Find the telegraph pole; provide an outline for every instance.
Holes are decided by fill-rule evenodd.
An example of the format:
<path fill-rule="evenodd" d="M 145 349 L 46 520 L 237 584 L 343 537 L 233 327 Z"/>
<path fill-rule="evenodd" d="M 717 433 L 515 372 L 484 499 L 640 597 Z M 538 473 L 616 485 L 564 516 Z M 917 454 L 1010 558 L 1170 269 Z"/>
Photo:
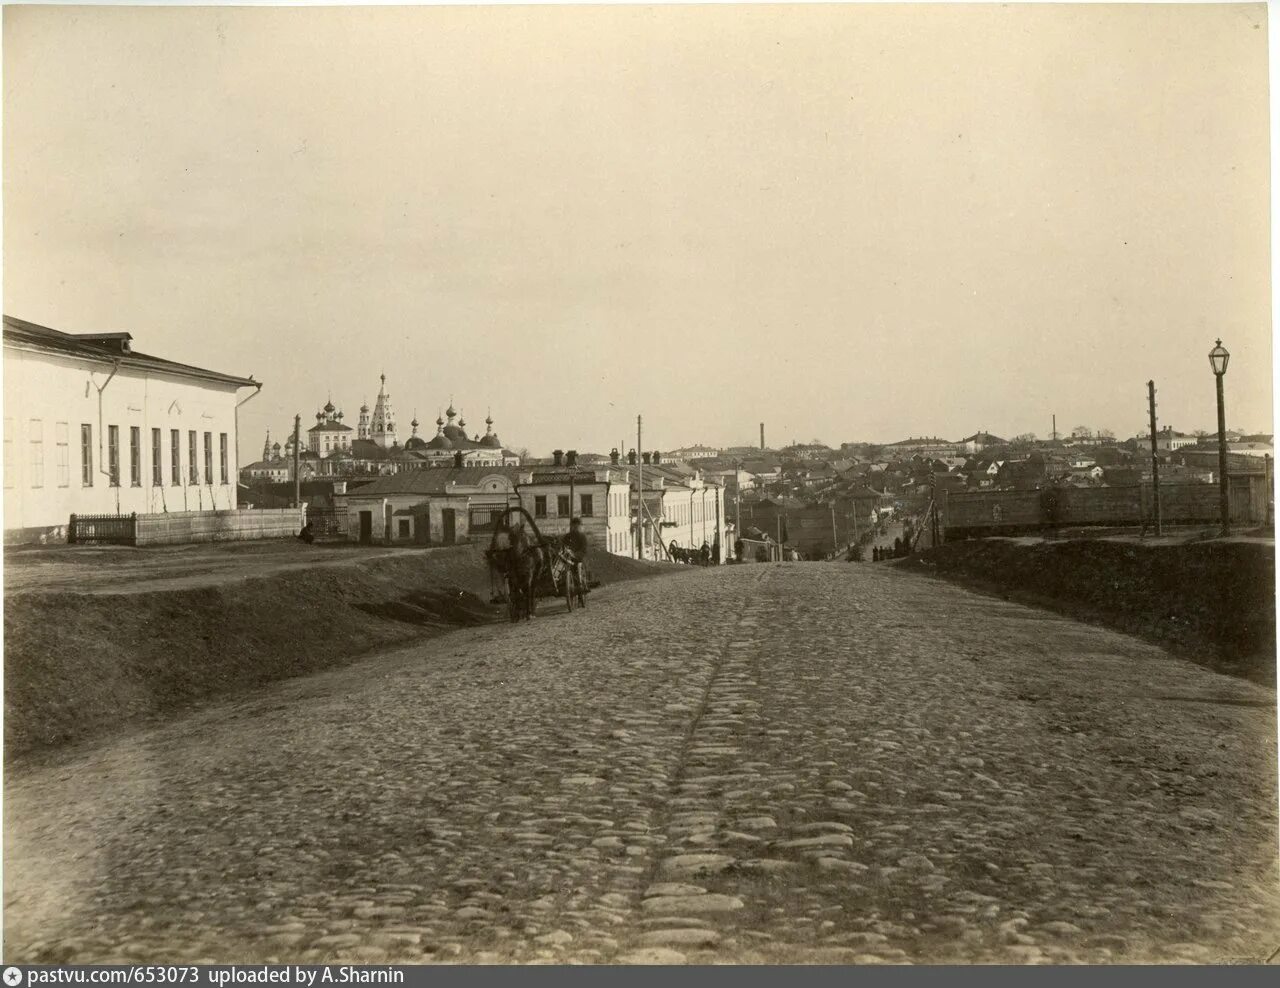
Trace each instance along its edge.
<path fill-rule="evenodd" d="M 301 417 L 298 413 L 295 417 L 295 427 L 293 441 L 294 448 L 293 453 L 294 493 L 294 507 L 301 507 L 300 492 L 300 429 Z"/>
<path fill-rule="evenodd" d="M 639 530 L 638 534 L 639 558 L 645 559 L 643 478 L 642 415 L 637 414 L 637 443 L 636 447 L 638 476 L 637 486 L 638 496 L 638 502 L 637 521 Z"/>
<path fill-rule="evenodd" d="M 1150 439 L 1152 463 L 1154 521 L 1155 534 L 1158 538 L 1162 533 L 1161 507 L 1159 481 L 1159 467 L 1156 406 L 1154 380 L 1148 381 L 1149 404 Z"/>
<path fill-rule="evenodd" d="M 835 509 L 835 500 L 833 499 L 830 506 L 831 510 L 831 517 L 833 537 L 833 559 L 839 551 L 838 538 Z"/>

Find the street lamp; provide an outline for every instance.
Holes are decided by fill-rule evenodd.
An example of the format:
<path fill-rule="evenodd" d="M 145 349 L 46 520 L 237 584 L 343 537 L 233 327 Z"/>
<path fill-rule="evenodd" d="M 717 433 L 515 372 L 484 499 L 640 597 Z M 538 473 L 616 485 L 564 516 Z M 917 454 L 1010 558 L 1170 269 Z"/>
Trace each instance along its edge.
<path fill-rule="evenodd" d="M 1227 455 L 1223 382 L 1230 355 L 1222 345 L 1222 340 L 1218 339 L 1215 346 L 1208 355 L 1216 381 L 1218 425 L 1220 506 L 1222 536 L 1230 535 L 1230 528 Z"/>

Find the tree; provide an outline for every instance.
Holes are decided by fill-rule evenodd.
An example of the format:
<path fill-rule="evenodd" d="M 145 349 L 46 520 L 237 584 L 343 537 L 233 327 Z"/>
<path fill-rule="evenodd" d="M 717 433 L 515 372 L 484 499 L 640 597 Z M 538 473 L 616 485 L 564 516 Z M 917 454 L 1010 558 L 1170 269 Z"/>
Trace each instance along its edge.
<path fill-rule="evenodd" d="M 1072 429 L 1071 436 L 1074 439 L 1087 439 L 1092 438 L 1093 433 L 1089 427 L 1081 425 Z"/>
<path fill-rule="evenodd" d="M 1113 430 L 1108 428 L 1102 428 L 1097 431 L 1097 437 L 1103 439 L 1115 439 L 1115 434 Z"/>
<path fill-rule="evenodd" d="M 1031 432 L 1016 435 L 1011 441 L 1013 445 L 1032 445 L 1036 440 L 1036 434 Z"/>

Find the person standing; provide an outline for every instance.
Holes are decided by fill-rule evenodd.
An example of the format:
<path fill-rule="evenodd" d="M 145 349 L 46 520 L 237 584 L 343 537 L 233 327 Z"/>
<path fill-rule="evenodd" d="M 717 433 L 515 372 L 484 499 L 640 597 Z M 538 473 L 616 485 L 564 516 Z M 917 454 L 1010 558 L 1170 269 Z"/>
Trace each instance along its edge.
<path fill-rule="evenodd" d="M 585 590 L 586 585 L 585 568 L 585 561 L 590 545 L 589 539 L 582 527 L 581 519 L 576 517 L 571 520 L 569 532 L 564 541 L 565 548 L 573 555 L 575 570 L 575 577 L 581 590 Z"/>

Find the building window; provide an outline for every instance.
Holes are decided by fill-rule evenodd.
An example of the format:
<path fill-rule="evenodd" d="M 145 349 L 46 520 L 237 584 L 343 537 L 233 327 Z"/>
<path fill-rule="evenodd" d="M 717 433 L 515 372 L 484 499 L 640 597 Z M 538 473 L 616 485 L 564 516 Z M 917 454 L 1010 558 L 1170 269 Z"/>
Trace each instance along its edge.
<path fill-rule="evenodd" d="M 557 514 L 561 517 L 567 517 L 571 512 L 571 504 L 569 495 L 557 495 Z"/>
<path fill-rule="evenodd" d="M 198 447 L 197 433 L 193 430 L 188 430 L 188 481 L 189 485 L 199 486 Z"/>
<path fill-rule="evenodd" d="M 171 486 L 181 486 L 181 451 L 180 430 L 172 429 L 170 433 L 171 461 Z"/>
<path fill-rule="evenodd" d="M 534 514 L 535 518 L 547 518 L 547 500 L 546 496 L 535 496 L 534 501 Z"/>
<path fill-rule="evenodd" d="M 108 428 L 108 473 L 110 486 L 119 487 L 120 483 L 119 440 L 119 427 L 111 424 Z"/>
<path fill-rule="evenodd" d="M 220 433 L 220 476 L 221 484 L 227 485 L 229 482 L 228 441 L 228 435 L 225 433 Z"/>
<path fill-rule="evenodd" d="M 213 484 L 213 465 L 212 434 L 209 432 L 204 432 L 204 472 L 205 482 L 208 486 Z"/>
<path fill-rule="evenodd" d="M 585 517 L 593 516 L 594 512 L 594 496 L 591 494 L 584 494 L 580 496 L 580 514 Z"/>
<path fill-rule="evenodd" d="M 130 427 L 131 482 L 131 486 L 138 487 L 142 486 L 141 448 L 140 427 Z"/>
<path fill-rule="evenodd" d="M 57 470 L 58 486 L 64 488 L 69 486 L 69 425 L 65 422 L 56 422 L 55 427 L 55 438 L 57 458 Z"/>
<path fill-rule="evenodd" d="M 162 486 L 163 482 L 162 457 L 163 452 L 162 431 L 158 428 L 152 428 L 152 437 L 151 449 L 152 457 L 152 486 Z"/>
<path fill-rule="evenodd" d="M 43 445 L 43 424 L 41 419 L 30 419 L 29 425 L 30 466 L 31 470 L 31 487 L 36 488 L 43 487 L 43 470 L 44 466 Z"/>
<path fill-rule="evenodd" d="M 13 435 L 14 431 L 14 419 L 6 418 L 4 422 L 4 486 L 9 489 L 14 486 Z"/>
<path fill-rule="evenodd" d="M 83 423 L 81 427 L 82 477 L 82 487 L 92 487 L 94 480 L 92 434 L 92 425 Z"/>

